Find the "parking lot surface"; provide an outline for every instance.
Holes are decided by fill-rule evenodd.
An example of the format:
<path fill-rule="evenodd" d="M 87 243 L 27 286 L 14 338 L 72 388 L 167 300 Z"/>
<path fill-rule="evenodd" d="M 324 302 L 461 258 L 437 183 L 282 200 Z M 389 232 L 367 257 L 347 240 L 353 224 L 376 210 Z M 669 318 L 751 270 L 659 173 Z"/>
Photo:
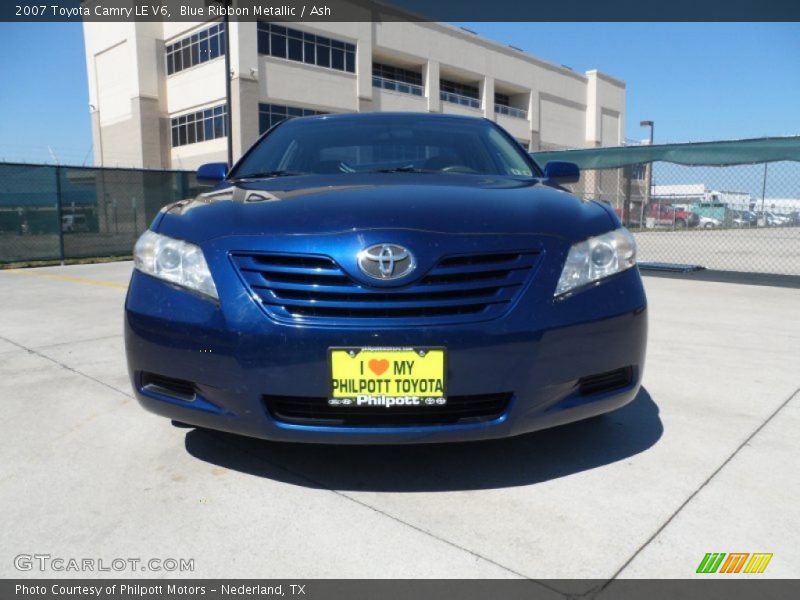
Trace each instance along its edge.
<path fill-rule="evenodd" d="M 800 275 L 800 262 L 797 250 L 800 246 L 800 227 L 762 227 L 760 228 L 734 229 L 648 230 L 635 232 L 640 262 L 657 262 L 699 265 L 709 269 L 729 270 L 743 272 Z"/>
<path fill-rule="evenodd" d="M 467 444 L 390 447 L 339 447 L 269 443 L 212 432 L 178 428 L 140 409 L 133 397 L 126 370 L 122 334 L 122 309 L 131 262 L 0 271 L 0 394 L 4 417 L 0 423 L 0 529 L 0 577 L 122 576 L 132 573 L 18 572 L 13 558 L 22 553 L 107 560 L 119 557 L 195 559 L 192 573 L 148 572 L 141 576 L 305 578 L 345 577 L 474 578 L 690 578 L 706 552 L 768 552 L 774 555 L 763 577 L 795 577 L 800 571 L 800 549 L 795 538 L 800 517 L 800 437 L 800 290 L 645 277 L 650 304 L 650 338 L 643 390 L 632 404 L 602 418 L 511 439 Z"/>

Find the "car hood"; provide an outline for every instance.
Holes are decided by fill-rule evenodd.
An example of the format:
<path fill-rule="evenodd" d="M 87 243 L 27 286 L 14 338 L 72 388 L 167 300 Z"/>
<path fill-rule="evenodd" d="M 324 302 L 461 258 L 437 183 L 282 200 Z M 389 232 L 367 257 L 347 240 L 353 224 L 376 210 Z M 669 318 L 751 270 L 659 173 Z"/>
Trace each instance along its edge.
<path fill-rule="evenodd" d="M 224 184 L 193 199 L 181 201 L 164 207 L 152 227 L 162 234 L 197 243 L 224 236 L 338 233 L 357 230 L 404 229 L 448 233 L 540 234 L 558 236 L 575 241 L 605 232 L 620 225 L 610 208 L 597 202 L 583 201 L 563 190 L 546 185 L 535 179 L 448 174 L 391 173 L 385 174 L 310 175 L 283 177 Z"/>

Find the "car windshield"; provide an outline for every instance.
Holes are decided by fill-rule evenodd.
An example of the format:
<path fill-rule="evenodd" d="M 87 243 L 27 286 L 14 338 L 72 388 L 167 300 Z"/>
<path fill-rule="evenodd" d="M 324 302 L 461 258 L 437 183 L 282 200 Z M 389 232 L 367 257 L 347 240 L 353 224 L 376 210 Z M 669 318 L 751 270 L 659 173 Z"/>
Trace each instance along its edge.
<path fill-rule="evenodd" d="M 304 174 L 352 174 L 372 172 L 416 173 L 423 172 L 518 176 L 540 176 L 538 168 L 517 143 L 487 120 L 442 118 L 410 115 L 371 115 L 367 118 L 322 118 L 294 119 L 283 122 L 258 142 L 234 170 L 229 178 L 237 179 Z"/>

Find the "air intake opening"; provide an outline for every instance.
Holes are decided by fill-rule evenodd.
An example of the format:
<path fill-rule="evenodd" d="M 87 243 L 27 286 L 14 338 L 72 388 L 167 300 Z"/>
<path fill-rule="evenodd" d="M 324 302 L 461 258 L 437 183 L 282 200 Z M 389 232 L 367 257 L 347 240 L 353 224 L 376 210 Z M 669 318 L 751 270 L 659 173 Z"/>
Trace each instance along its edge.
<path fill-rule="evenodd" d="M 363 426 L 416 426 L 475 423 L 489 421 L 499 418 L 507 409 L 512 396 L 511 392 L 479 395 L 449 397 L 446 406 L 401 406 L 388 409 L 384 407 L 362 407 L 328 406 L 327 398 L 319 397 L 269 396 L 264 397 L 265 406 L 272 418 L 280 422 L 303 425 L 320 425 L 346 427 Z"/>
<path fill-rule="evenodd" d="M 196 396 L 195 386 L 192 382 L 168 377 L 148 372 L 142 372 L 141 377 L 141 383 L 142 389 L 150 391 L 185 401 L 191 401 L 195 400 Z"/>
<path fill-rule="evenodd" d="M 585 377 L 579 380 L 579 390 L 582 395 L 587 395 L 596 394 L 626 387 L 632 383 L 633 379 L 633 367 L 628 367 L 597 374 Z"/>

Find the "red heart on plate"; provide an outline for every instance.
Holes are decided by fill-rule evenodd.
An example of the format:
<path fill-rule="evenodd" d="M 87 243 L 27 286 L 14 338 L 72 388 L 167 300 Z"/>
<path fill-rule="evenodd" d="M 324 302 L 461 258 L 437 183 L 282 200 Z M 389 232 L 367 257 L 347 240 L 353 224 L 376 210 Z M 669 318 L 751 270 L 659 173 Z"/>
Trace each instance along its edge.
<path fill-rule="evenodd" d="M 368 364 L 369 368 L 374 373 L 379 376 L 385 372 L 389 367 L 389 361 L 386 359 L 371 359 Z"/>

